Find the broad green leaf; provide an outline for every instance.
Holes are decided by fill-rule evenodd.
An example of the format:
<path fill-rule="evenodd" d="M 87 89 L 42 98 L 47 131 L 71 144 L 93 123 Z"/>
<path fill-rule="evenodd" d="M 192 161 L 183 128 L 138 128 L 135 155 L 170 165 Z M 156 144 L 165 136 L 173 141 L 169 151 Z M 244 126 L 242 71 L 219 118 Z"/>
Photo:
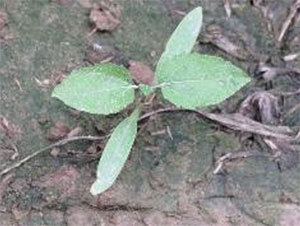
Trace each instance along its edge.
<path fill-rule="evenodd" d="M 131 81 L 131 77 L 128 70 L 125 67 L 116 65 L 111 63 L 104 63 L 106 64 L 94 65 L 96 66 L 85 67 L 80 69 L 81 72 L 87 71 L 87 73 L 91 72 L 92 71 L 106 75 L 114 76 L 121 79 L 125 81 Z"/>
<path fill-rule="evenodd" d="M 137 131 L 137 125 L 139 114 L 139 109 L 136 109 L 131 115 L 131 116 L 122 121 L 115 129 L 110 138 L 104 150 L 97 168 L 97 178 L 91 187 L 90 191 L 93 195 L 97 195 L 106 190 L 114 183 L 121 171 L 127 159 L 135 139 Z"/>
<path fill-rule="evenodd" d="M 157 68 L 162 62 L 166 60 L 182 54 L 187 54 L 191 52 L 198 36 L 202 25 L 202 7 L 197 7 L 190 12 L 185 16 L 172 34 L 166 45 L 165 51 L 163 53 L 158 63 L 158 64 Z"/>
<path fill-rule="evenodd" d="M 162 88 L 163 96 L 168 100 L 177 106 L 189 109 L 194 109 L 198 107 L 216 104 L 224 100 L 233 94 L 250 81 L 249 77 L 242 70 L 235 66 L 233 64 L 218 57 L 198 54 L 185 54 L 164 62 L 161 66 L 157 74 L 158 81 Z"/>
<path fill-rule="evenodd" d="M 134 100 L 134 87 L 127 78 L 127 69 L 111 64 L 98 65 L 100 66 L 87 67 L 74 71 L 59 85 L 53 90 L 52 96 L 57 98 L 64 102 L 67 105 L 81 111 L 98 114 L 105 114 L 105 115 L 118 112 L 123 109 Z"/>

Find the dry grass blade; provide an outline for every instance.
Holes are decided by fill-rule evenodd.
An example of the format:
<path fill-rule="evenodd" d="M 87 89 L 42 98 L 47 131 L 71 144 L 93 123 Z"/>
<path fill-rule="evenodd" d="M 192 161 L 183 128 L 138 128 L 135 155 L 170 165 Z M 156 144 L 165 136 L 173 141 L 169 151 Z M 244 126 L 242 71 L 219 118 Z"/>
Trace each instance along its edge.
<path fill-rule="evenodd" d="M 217 24 L 211 24 L 206 27 L 206 32 L 204 36 L 203 42 L 206 43 L 210 43 L 214 45 L 228 54 L 236 58 L 241 60 L 245 60 L 249 58 L 253 55 L 253 51 L 247 48 L 244 41 L 242 37 L 234 34 L 234 38 L 230 36 L 226 35 L 223 28 Z M 238 39 L 242 44 L 236 44 L 236 41 L 231 41 L 235 39 Z"/>
<path fill-rule="evenodd" d="M 231 129 L 250 133 L 268 137 L 272 137 L 288 141 L 296 141 L 296 140 L 292 135 L 292 131 L 287 127 L 271 126 L 260 123 L 246 117 L 238 113 L 230 114 L 225 114 L 219 115 L 202 111 L 195 111 L 197 112 L 204 116 L 225 126 Z"/>
<path fill-rule="evenodd" d="M 219 173 L 226 162 L 235 161 L 233 160 L 243 159 L 251 157 L 267 157 L 269 156 L 257 150 L 253 150 L 241 151 L 239 149 L 239 151 L 228 153 L 217 160 L 216 165 L 217 165 L 214 171 L 213 172 L 214 174 L 218 174 Z"/>
<path fill-rule="evenodd" d="M 278 93 L 279 95 L 287 97 L 288 96 L 292 96 L 300 94 L 300 87 L 298 90 L 289 92 L 282 92 Z"/>
<path fill-rule="evenodd" d="M 224 7 L 227 17 L 230 18 L 231 16 L 232 11 L 231 7 L 232 3 L 232 0 L 224 0 Z"/>
<path fill-rule="evenodd" d="M 264 3 L 264 0 L 250 0 L 250 4 L 252 5 L 261 11 L 262 14 L 266 24 L 268 32 L 274 32 L 274 28 L 272 24 L 272 19 L 273 15 L 271 11 L 268 6 L 266 6 L 262 3 Z"/>
<path fill-rule="evenodd" d="M 291 5 L 289 14 L 283 24 L 279 35 L 278 38 L 278 42 L 281 42 L 283 39 L 288 29 L 291 25 L 293 21 L 293 20 L 297 14 L 299 9 L 300 9 L 300 0 L 296 0 L 292 6 Z"/>
<path fill-rule="evenodd" d="M 295 105 L 294 105 L 290 110 L 286 112 L 285 117 L 287 117 L 287 116 L 292 114 L 297 111 L 300 107 L 300 103 L 299 103 Z"/>
<path fill-rule="evenodd" d="M 5 117 L 1 115 L 0 116 L 0 132 L 5 134 L 9 137 L 12 138 L 17 136 L 21 132 L 19 128 Z"/>

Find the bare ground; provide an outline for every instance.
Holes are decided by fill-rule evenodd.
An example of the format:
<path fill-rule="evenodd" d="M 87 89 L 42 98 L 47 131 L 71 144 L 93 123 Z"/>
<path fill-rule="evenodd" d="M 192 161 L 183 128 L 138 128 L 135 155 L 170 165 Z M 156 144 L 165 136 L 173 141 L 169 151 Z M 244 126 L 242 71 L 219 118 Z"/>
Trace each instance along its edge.
<path fill-rule="evenodd" d="M 48 140 L 52 130 L 51 140 L 61 139 L 67 131 L 80 127 L 84 135 L 106 135 L 127 112 L 107 118 L 77 112 L 50 98 L 51 90 L 62 77 L 74 68 L 108 58 L 118 63 L 126 64 L 129 59 L 145 62 L 149 65 L 155 65 L 166 40 L 184 13 L 199 5 L 204 7 L 204 24 L 196 51 L 221 56 L 239 65 L 252 76 L 254 81 L 233 97 L 216 107 L 212 108 L 213 112 L 226 113 L 236 112 L 242 101 L 256 92 L 264 91 L 276 96 L 280 114 L 273 114 L 274 104 L 263 103 L 267 108 L 256 108 L 264 117 L 254 118 L 261 123 L 288 127 L 296 133 L 300 124 L 299 90 L 300 86 L 299 49 L 300 18 L 298 1 L 265 1 L 171 0 L 133 1 L 115 0 L 121 11 L 120 24 L 111 31 L 98 32 L 89 21 L 89 13 L 93 2 L 88 0 L 0 0 L 0 171 L 52 142 Z M 89 194 L 89 188 L 95 177 L 96 164 L 105 142 L 79 141 L 62 146 L 38 156 L 0 178 L 0 226 L 21 225 L 63 225 L 90 226 L 94 225 L 147 226 L 180 225 L 184 226 L 215 225 L 297 225 L 300 220 L 300 204 L 299 143 L 287 143 L 252 133 L 240 131 L 190 112 L 174 112 L 154 116 L 143 123 L 130 158 L 115 185 L 106 192 L 96 197 Z M 232 158 L 220 165 L 220 159 L 229 153 L 244 153 L 243 157 Z M 106 46 L 106 52 L 101 54 L 90 52 L 95 43 Z M 163 103 L 156 99 L 147 111 L 163 107 Z M 53 127 L 61 123 L 53 132 Z M 218 173 L 213 173 L 220 166 Z"/>

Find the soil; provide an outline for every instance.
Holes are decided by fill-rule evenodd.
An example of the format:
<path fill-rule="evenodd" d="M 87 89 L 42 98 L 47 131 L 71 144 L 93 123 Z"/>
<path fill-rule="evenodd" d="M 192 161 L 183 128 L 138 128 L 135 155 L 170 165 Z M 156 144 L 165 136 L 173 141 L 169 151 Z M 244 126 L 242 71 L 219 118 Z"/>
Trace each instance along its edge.
<path fill-rule="evenodd" d="M 248 1 L 233 0 L 229 1 L 209 0 L 125 0 L 103 1 L 81 0 L 0 0 L 0 171 L 10 165 L 76 130 L 85 135 L 106 135 L 128 112 L 107 117 L 92 115 L 76 111 L 51 98 L 51 91 L 72 69 L 100 62 L 110 61 L 128 66 L 130 62 L 142 62 L 146 65 L 155 66 L 168 37 L 186 12 L 199 5 L 204 8 L 204 24 L 195 51 L 220 56 L 243 68 L 254 80 L 231 98 L 210 109 L 216 112 L 229 113 L 236 112 L 240 103 L 253 93 L 259 91 L 272 92 L 278 99 L 278 107 L 273 101 L 271 105 L 280 108 L 280 116 L 273 114 L 264 106 L 264 112 L 268 112 L 270 117 L 281 117 L 272 121 L 275 125 L 288 126 L 296 132 L 300 125 L 300 107 L 298 90 L 300 86 L 300 24 L 299 1 L 290 0 Z M 190 112 L 174 112 L 155 116 L 142 124 L 130 157 L 116 183 L 107 192 L 95 197 L 89 193 L 89 188 L 94 180 L 97 161 L 106 142 L 79 141 L 62 146 L 38 156 L 0 178 L 0 226 L 38 226 L 42 225 L 57 226 L 90 226 L 94 225 L 129 226 L 153 226 L 260 225 L 297 226 L 300 221 L 300 184 L 299 143 L 288 144 L 289 148 L 278 141 L 270 140 L 278 147 L 275 155 L 267 144 L 259 141 L 262 137 L 229 129 Z M 103 30 L 98 19 L 90 22 L 90 12 L 104 3 L 107 13 L 100 16 L 104 22 L 104 15 L 114 15 L 108 6 L 112 5 L 118 9 L 117 23 Z M 258 155 L 227 162 L 218 173 L 214 174 L 218 159 L 226 154 L 248 149 L 258 151 Z M 170 104 L 161 101 L 159 93 L 144 111 L 150 111 Z"/>

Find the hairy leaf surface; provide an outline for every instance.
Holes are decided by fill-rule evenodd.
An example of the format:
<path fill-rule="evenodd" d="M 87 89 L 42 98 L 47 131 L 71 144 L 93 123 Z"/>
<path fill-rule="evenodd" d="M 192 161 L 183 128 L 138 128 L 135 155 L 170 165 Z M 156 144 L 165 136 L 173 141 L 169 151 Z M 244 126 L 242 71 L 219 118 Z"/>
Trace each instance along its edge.
<path fill-rule="evenodd" d="M 233 94 L 250 81 L 249 77 L 240 69 L 229 62 L 218 57 L 198 54 L 185 54 L 166 61 L 162 64 L 157 74 L 157 78 L 162 87 L 163 96 L 168 100 L 177 106 L 189 109 L 194 109 L 198 107 L 216 104 L 224 100 Z"/>
<path fill-rule="evenodd" d="M 59 85 L 53 90 L 52 96 L 57 98 L 64 102 L 67 105 L 81 111 L 98 114 L 105 114 L 105 115 L 118 112 L 123 109 L 134 100 L 134 86 L 129 82 L 130 80 L 126 69 L 112 64 L 98 65 L 100 66 L 87 67 L 74 71 Z"/>
<path fill-rule="evenodd" d="M 165 51 L 163 53 L 158 63 L 157 69 L 161 63 L 166 60 L 182 54 L 186 54 L 191 52 L 198 36 L 202 25 L 202 7 L 197 7 L 190 12 L 185 16 L 172 34 L 166 45 Z"/>

